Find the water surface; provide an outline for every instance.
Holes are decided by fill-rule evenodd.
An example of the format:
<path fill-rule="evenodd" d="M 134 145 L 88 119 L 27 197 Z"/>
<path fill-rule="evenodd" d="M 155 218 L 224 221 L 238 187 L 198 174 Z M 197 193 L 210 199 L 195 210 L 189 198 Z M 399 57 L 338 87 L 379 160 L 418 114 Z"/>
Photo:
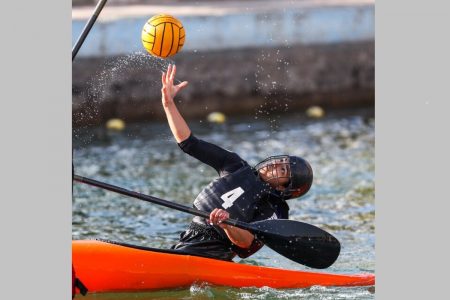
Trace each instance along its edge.
<path fill-rule="evenodd" d="M 232 118 L 223 126 L 213 126 L 202 120 L 192 120 L 188 123 L 197 136 L 238 153 L 251 164 L 255 164 L 267 156 L 275 154 L 289 154 L 305 157 L 312 165 L 314 172 L 314 183 L 309 193 L 300 199 L 289 201 L 291 219 L 313 224 L 330 232 L 340 240 L 342 248 L 340 256 L 334 265 L 327 269 L 328 272 L 343 273 L 375 272 L 374 255 L 375 240 L 374 229 L 374 126 L 373 111 L 353 111 L 330 114 L 321 120 L 307 120 L 301 113 L 288 114 L 276 119 L 266 118 Z M 165 122 L 133 124 L 120 133 L 109 132 L 101 128 L 75 129 L 73 137 L 74 145 L 74 166 L 77 174 L 124 187 L 132 190 L 189 205 L 204 186 L 216 176 L 215 171 L 183 153 L 176 144 Z M 78 183 L 74 183 L 72 238 L 77 239 L 104 238 L 143 246 L 167 248 L 176 242 L 180 233 L 186 228 L 192 217 L 187 214 Z M 250 288 L 236 289 L 195 284 L 188 289 L 127 294 L 91 294 L 83 299 L 374 299 L 374 293 L 368 287 L 348 288 L 337 288 L 313 287 L 308 289 L 278 290 L 267 288 Z M 285 258 L 266 247 L 242 262 L 289 269 L 310 270 Z"/>

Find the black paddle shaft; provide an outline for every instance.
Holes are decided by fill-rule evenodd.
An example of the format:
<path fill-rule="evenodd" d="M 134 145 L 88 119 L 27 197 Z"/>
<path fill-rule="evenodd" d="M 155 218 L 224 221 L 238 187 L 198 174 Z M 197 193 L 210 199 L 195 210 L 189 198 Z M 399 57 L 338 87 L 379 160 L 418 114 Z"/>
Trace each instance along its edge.
<path fill-rule="evenodd" d="M 170 201 L 162 199 L 152 196 L 136 192 L 120 187 L 78 175 L 74 175 L 74 180 L 83 183 L 101 188 L 138 199 L 170 208 L 177 210 L 208 219 L 210 214 L 206 212 L 202 211 L 183 205 Z M 257 229 L 259 228 L 254 227 L 247 223 L 232 219 L 227 219 L 223 223 L 244 229 L 250 230 L 258 232 L 262 230 Z"/>
<path fill-rule="evenodd" d="M 292 260 L 310 267 L 319 269 L 326 268 L 333 264 L 339 255 L 340 251 L 340 243 L 336 238 L 327 232 L 313 225 L 297 221 L 281 219 L 265 220 L 252 223 L 247 223 L 232 219 L 227 219 L 223 223 L 251 231 L 269 247 L 275 251 Z M 173 202 L 132 191 L 116 186 L 78 175 L 74 175 L 74 180 L 83 183 L 135 198 L 145 201 L 181 211 L 197 216 L 209 219 L 209 213 L 192 208 Z"/>
<path fill-rule="evenodd" d="M 209 218 L 209 214 L 205 212 L 192 208 L 173 202 L 147 195 L 132 191 L 113 185 L 88 178 L 77 175 L 74 175 L 74 180 L 83 183 L 101 188 L 118 193 L 124 195 L 136 198 L 141 200 L 160 205 L 198 216 L 205 218 Z M 231 222 L 229 222 L 230 225 L 235 225 Z"/>
<path fill-rule="evenodd" d="M 124 188 L 113 185 L 77 175 L 74 175 L 74 180 L 83 183 L 101 188 L 118 193 L 124 195 L 136 198 L 141 200 L 160 205 L 204 218 L 209 219 L 209 213 L 185 206 L 177 203 L 151 196 L 132 191 Z M 234 226 L 244 229 L 259 230 L 252 227 L 248 224 L 237 220 L 229 219 L 223 222 L 223 223 Z"/>
<path fill-rule="evenodd" d="M 93 14 L 83 29 L 83 30 L 72 50 L 72 61 L 74 60 L 78 52 L 87 36 L 94 24 L 96 20 L 103 8 L 107 1 L 108 0 L 100 0 L 97 4 L 97 5 Z"/>

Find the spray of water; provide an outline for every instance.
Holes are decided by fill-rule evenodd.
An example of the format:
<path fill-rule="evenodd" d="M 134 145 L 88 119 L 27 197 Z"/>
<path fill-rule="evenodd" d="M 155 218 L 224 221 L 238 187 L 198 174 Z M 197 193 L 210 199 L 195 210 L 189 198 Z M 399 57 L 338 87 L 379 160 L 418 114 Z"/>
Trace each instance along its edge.
<path fill-rule="evenodd" d="M 289 111 L 289 104 L 293 100 L 289 98 L 283 78 L 289 76 L 289 62 L 283 56 L 279 49 L 262 49 L 258 58 L 254 74 L 257 93 L 264 98 L 264 102 L 255 110 L 254 120 L 260 119 L 265 120 L 270 124 L 270 129 L 267 133 L 266 140 L 268 141 L 274 137 L 280 130 L 280 122 L 283 115 Z"/>
<path fill-rule="evenodd" d="M 151 86 L 160 86 L 160 73 L 166 71 L 169 64 L 174 64 L 174 61 L 155 57 L 143 52 L 135 52 L 124 56 L 108 58 L 88 80 L 85 89 L 80 91 L 82 102 L 74 104 L 79 107 L 73 115 L 74 123 L 82 124 L 73 129 L 73 136 L 77 143 L 87 145 L 94 139 L 95 133 L 92 135 L 80 134 L 86 132 L 88 127 L 97 123 L 100 115 L 101 105 L 107 101 L 117 101 L 121 98 L 132 101 L 134 97 L 133 94 L 133 89 L 145 89 Z M 132 89 L 124 91 L 124 87 L 123 82 L 128 82 Z M 145 76 L 130 76 L 130 74 L 148 74 Z M 175 79 L 175 83 L 180 83 L 180 79 Z M 83 142 L 79 139 L 83 136 Z M 102 134 L 98 131 L 97 134 Z"/>

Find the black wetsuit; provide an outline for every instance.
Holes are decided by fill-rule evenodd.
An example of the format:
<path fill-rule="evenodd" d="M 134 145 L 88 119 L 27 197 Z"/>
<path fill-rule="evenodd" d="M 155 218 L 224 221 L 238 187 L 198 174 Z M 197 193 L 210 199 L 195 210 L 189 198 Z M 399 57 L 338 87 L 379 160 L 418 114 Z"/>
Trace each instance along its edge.
<path fill-rule="evenodd" d="M 266 183 L 259 179 L 255 170 L 237 154 L 223 149 L 215 145 L 199 139 L 192 135 L 178 145 L 186 153 L 196 158 L 202 162 L 212 167 L 219 173 L 219 177 L 204 188 L 194 201 L 194 207 L 209 213 L 215 208 L 220 208 L 228 211 L 231 219 L 236 219 L 246 222 L 251 222 L 274 218 L 287 219 L 289 208 L 285 201 L 280 198 L 278 193 Z M 225 260 L 230 260 L 237 255 L 243 258 L 248 257 L 260 249 L 264 244 L 256 238 L 249 249 L 243 249 L 231 243 L 223 229 L 218 226 L 211 226 L 205 219 L 195 216 L 188 229 L 180 235 L 180 241 L 171 248 L 181 251 L 203 255 Z"/>

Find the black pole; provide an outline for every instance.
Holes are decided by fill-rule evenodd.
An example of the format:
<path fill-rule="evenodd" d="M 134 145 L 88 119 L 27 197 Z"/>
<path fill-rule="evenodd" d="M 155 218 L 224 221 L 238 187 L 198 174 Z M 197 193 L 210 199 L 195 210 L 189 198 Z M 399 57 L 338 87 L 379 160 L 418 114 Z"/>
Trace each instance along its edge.
<path fill-rule="evenodd" d="M 105 5 L 107 1 L 108 0 L 100 0 L 97 4 L 94 13 L 91 17 L 88 22 L 83 29 L 83 30 L 72 50 L 72 61 L 74 60 L 78 52 L 87 36 L 95 22 L 100 13 Z M 73 184 L 74 177 L 73 153 L 73 149 L 72 151 L 72 182 Z M 72 194 L 73 192 L 73 185 L 72 186 Z"/>
<path fill-rule="evenodd" d="M 100 0 L 97 4 L 94 13 L 91 17 L 88 22 L 85 26 L 82 32 L 72 50 L 72 61 L 74 60 L 77 54 L 85 39 L 90 31 L 96 20 L 103 8 L 107 1 L 108 0 Z"/>

